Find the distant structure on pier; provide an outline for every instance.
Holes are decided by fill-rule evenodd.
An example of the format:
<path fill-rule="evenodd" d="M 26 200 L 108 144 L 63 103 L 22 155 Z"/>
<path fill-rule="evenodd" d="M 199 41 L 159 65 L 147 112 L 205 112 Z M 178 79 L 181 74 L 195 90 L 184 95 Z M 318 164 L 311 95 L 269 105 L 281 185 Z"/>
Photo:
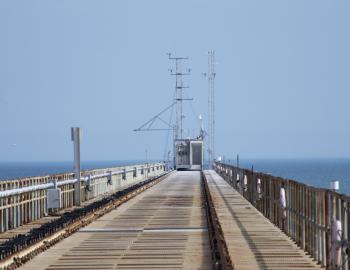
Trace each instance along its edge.
<path fill-rule="evenodd" d="M 188 60 L 188 57 L 175 57 L 168 53 L 169 60 L 175 62 L 175 67 L 169 70 L 171 75 L 175 77 L 175 90 L 173 103 L 152 118 L 134 131 L 157 131 L 162 130 L 173 131 L 173 167 L 178 170 L 201 170 L 203 166 L 204 160 L 203 156 L 204 156 L 203 146 L 204 132 L 201 126 L 200 134 L 195 138 L 184 138 L 183 133 L 184 133 L 183 122 L 185 116 L 183 108 L 183 101 L 192 101 L 194 98 L 185 98 L 183 91 L 184 89 L 189 87 L 183 83 L 183 76 L 190 75 L 191 70 L 187 69 L 183 72 L 183 62 Z M 166 121 L 161 117 L 170 110 L 170 120 Z M 172 124 L 172 117 L 173 107 L 175 107 L 175 124 Z M 155 126 L 156 121 L 164 126 L 160 128 Z"/>
<path fill-rule="evenodd" d="M 207 167 L 211 167 L 215 158 L 215 79 L 216 75 L 215 68 L 215 51 L 208 51 L 208 72 L 203 74 L 207 77 L 208 85 L 208 130 L 206 139 L 207 153 L 208 154 L 207 161 Z"/>

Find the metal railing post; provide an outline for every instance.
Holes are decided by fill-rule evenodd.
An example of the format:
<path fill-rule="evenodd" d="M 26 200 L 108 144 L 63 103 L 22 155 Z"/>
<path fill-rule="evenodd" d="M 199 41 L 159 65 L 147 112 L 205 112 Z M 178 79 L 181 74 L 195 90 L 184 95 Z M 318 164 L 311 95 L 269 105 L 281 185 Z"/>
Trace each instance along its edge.
<path fill-rule="evenodd" d="M 78 127 L 72 127 L 71 130 L 71 135 L 74 146 L 74 175 L 77 180 L 78 178 L 78 180 L 74 185 L 74 205 L 79 206 L 80 206 L 81 202 L 81 198 L 80 194 L 81 190 L 81 184 L 80 177 L 81 173 L 80 154 L 80 128 Z"/>

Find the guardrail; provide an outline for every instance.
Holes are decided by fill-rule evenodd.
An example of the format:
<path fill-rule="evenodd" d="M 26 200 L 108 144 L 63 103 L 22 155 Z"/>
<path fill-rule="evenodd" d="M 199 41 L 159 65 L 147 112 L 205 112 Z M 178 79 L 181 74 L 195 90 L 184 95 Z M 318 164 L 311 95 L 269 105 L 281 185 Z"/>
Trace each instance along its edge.
<path fill-rule="evenodd" d="M 59 174 L 37 177 L 24 178 L 16 180 L 0 181 L 0 233 L 20 226 L 48 215 L 47 200 L 47 190 L 56 187 L 61 190 L 61 209 L 65 209 L 74 206 L 74 185 L 78 180 L 74 178 L 74 173 L 67 173 L 63 174 Z M 162 163 L 154 163 L 150 164 L 140 164 L 138 165 L 92 170 L 82 172 L 81 181 L 80 197 L 82 202 L 92 199 L 99 196 L 142 181 L 149 177 L 157 176 L 165 171 L 165 165 Z"/>
<path fill-rule="evenodd" d="M 214 162 L 214 169 L 219 174 L 234 188 L 238 191 L 267 218 L 282 230 L 289 236 L 303 249 L 308 253 L 320 264 L 328 269 L 335 269 L 350 270 L 350 265 L 349 257 L 350 253 L 350 245 L 349 241 L 350 235 L 350 197 L 333 191 L 328 189 L 317 188 L 291 180 L 249 170 L 218 162 Z"/>

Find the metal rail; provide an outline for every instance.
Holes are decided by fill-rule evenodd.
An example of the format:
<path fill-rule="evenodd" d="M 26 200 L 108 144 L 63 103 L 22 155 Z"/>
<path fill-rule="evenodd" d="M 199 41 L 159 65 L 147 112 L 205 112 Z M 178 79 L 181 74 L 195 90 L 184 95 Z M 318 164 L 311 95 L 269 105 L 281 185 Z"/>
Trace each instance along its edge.
<path fill-rule="evenodd" d="M 74 185 L 78 180 L 75 178 L 73 173 L 68 173 L 64 174 L 60 174 L 37 177 L 26 178 L 15 180 L 10 180 L 0 181 L 0 233 L 13 229 L 43 217 L 48 214 L 47 199 L 47 190 L 56 187 L 61 190 L 61 200 L 62 204 L 61 209 L 69 208 L 75 205 L 74 198 L 75 194 Z M 142 164 L 122 167 L 118 167 L 86 171 L 82 173 L 81 181 L 85 185 L 81 185 L 80 192 L 81 201 L 83 202 L 107 193 L 112 192 L 126 186 L 140 182 L 150 177 L 158 175 L 166 170 L 164 163 L 152 163 L 150 164 Z"/>
<path fill-rule="evenodd" d="M 46 184 L 41 184 L 27 187 L 17 188 L 9 190 L 4 191 L 0 191 L 0 199 L 6 198 L 11 196 L 18 195 L 30 192 L 49 189 L 50 188 L 52 188 L 56 185 L 53 183 L 48 183 Z M 119 175 L 127 173 L 132 172 L 135 170 L 133 169 L 129 170 L 121 171 L 116 171 L 108 173 L 86 176 L 82 178 L 81 179 L 82 182 L 86 182 L 90 179 L 93 180 L 105 177 L 109 177 L 111 175 Z M 73 179 L 69 180 L 66 180 L 58 182 L 57 183 L 57 187 L 58 187 L 71 184 L 75 184 L 78 180 L 79 179 Z"/>
<path fill-rule="evenodd" d="M 121 204 L 134 197 L 141 192 L 161 181 L 165 178 L 168 173 L 167 171 L 155 177 L 151 177 L 143 181 L 112 194 L 98 201 L 96 201 L 84 207 L 74 209 L 73 211 L 66 213 L 59 218 L 51 222 L 45 223 L 41 227 L 32 229 L 29 233 L 16 236 L 4 243 L 0 245 L 0 269 L 15 269 L 56 243 L 72 234 L 82 227 L 87 225 L 115 208 Z"/>
<path fill-rule="evenodd" d="M 212 253 L 213 265 L 213 269 L 229 270 L 233 270 L 234 266 L 232 263 L 227 247 L 222 230 L 210 192 L 208 186 L 206 178 L 202 172 L 201 174 L 205 204 L 209 236 L 211 245 Z"/>
<path fill-rule="evenodd" d="M 327 189 L 313 187 L 299 182 L 249 170 L 222 163 L 214 162 L 214 169 L 234 188 L 238 191 L 267 218 L 282 230 L 289 236 L 303 249 L 320 264 L 328 269 L 350 270 L 349 254 L 350 242 L 350 197 Z"/>

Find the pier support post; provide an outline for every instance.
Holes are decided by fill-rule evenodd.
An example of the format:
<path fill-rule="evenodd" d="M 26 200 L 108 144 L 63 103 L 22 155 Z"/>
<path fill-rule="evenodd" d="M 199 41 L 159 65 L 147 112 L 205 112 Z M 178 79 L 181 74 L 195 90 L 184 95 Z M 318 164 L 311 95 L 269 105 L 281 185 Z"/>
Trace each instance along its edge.
<path fill-rule="evenodd" d="M 72 127 L 71 130 L 71 138 L 73 142 L 74 146 L 74 175 L 77 180 L 78 178 L 78 180 L 74 185 L 74 205 L 79 206 L 80 206 L 81 202 L 80 194 L 81 190 L 81 177 L 80 156 L 80 128 L 78 127 Z"/>

